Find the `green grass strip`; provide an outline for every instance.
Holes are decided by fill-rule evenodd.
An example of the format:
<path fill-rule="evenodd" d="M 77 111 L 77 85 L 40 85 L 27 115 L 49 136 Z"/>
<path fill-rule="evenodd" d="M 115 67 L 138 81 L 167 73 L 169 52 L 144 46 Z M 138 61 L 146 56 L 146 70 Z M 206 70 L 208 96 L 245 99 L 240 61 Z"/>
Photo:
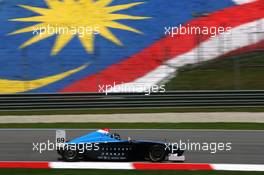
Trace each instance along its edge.
<path fill-rule="evenodd" d="M 0 128 L 69 128 L 73 129 L 74 128 L 79 129 L 100 128 L 105 128 L 126 129 L 198 129 L 231 130 L 264 130 L 264 124 L 260 123 L 41 123 L 31 124 L 27 123 L 25 124 L 0 124 Z"/>
<path fill-rule="evenodd" d="M 264 89 L 264 81 L 261 81 L 263 76 L 264 70 L 263 68 L 264 64 L 264 52 L 253 52 L 237 56 L 227 57 L 208 61 L 201 64 L 189 65 L 179 68 L 175 77 L 166 84 L 166 91 L 173 90 L 260 90 Z"/>

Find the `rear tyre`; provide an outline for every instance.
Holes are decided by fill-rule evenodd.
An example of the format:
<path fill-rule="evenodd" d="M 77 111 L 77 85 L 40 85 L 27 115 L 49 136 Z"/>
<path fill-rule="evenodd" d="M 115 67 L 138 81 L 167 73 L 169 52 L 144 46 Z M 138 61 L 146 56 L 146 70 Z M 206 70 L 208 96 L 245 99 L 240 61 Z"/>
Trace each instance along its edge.
<path fill-rule="evenodd" d="M 75 162 L 79 160 L 79 158 L 78 151 L 76 150 L 67 149 L 64 151 L 63 152 L 62 156 L 64 161 L 71 162 Z"/>
<path fill-rule="evenodd" d="M 152 162 L 160 162 L 164 160 L 165 159 L 165 155 L 166 155 L 164 147 L 160 145 L 155 145 L 151 147 L 149 151 L 149 157 Z"/>

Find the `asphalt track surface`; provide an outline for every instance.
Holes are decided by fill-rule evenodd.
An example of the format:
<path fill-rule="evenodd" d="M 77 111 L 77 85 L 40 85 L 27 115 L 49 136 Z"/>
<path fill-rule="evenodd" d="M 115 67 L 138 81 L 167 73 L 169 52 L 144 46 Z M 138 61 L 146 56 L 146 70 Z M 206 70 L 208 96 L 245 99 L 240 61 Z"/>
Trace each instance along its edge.
<path fill-rule="evenodd" d="M 166 139 L 167 142 L 175 142 L 179 143 L 180 140 L 186 143 L 198 143 L 203 144 L 204 142 L 211 143 L 226 143 L 231 142 L 232 151 L 219 151 L 214 154 L 210 153 L 210 151 L 200 151 L 190 150 L 185 153 L 186 159 L 186 163 L 227 163 L 264 164 L 264 131 L 222 131 L 200 130 L 112 130 L 112 132 L 118 132 L 122 138 L 130 137 L 133 139 L 164 141 Z M 0 161 L 58 161 L 58 156 L 55 151 L 45 151 L 40 154 L 37 150 L 33 151 L 33 143 L 40 143 L 49 141 L 51 142 L 55 142 L 55 130 L 14 130 L 10 129 L 8 130 L 4 129 L 0 131 Z M 66 130 L 68 139 L 80 136 L 94 130 Z"/>

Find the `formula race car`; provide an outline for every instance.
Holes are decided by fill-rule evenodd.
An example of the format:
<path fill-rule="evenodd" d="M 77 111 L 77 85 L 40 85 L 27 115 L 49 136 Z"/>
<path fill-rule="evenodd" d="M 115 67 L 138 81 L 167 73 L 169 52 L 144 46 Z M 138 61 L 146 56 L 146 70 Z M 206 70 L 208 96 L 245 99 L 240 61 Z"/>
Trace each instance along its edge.
<path fill-rule="evenodd" d="M 129 136 L 127 140 L 121 139 L 120 135 L 116 133 L 111 134 L 108 129 L 102 129 L 77 138 L 73 139 L 69 141 L 65 141 L 66 134 L 60 134 L 56 136 L 57 144 L 57 151 L 63 161 L 71 162 L 83 160 L 94 161 L 146 161 L 159 162 L 167 160 L 172 161 L 178 161 L 182 162 L 186 159 L 183 155 L 183 150 L 176 149 L 169 145 L 164 142 L 147 141 L 137 140 L 132 140 Z M 64 131 L 59 130 L 60 133 Z"/>

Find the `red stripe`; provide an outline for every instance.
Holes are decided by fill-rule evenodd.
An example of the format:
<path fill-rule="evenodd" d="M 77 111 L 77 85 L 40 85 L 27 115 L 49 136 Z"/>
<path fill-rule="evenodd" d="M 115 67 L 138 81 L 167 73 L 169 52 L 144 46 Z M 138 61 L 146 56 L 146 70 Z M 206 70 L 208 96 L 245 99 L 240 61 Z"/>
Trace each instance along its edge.
<path fill-rule="evenodd" d="M 129 82 L 133 81 L 136 79 L 145 75 L 149 72 L 153 70 L 163 63 L 166 59 L 175 57 L 182 54 L 187 52 L 195 48 L 200 43 L 206 41 L 211 37 L 208 35 L 202 35 L 197 44 L 197 35 L 180 35 L 173 38 L 169 36 L 158 41 L 147 48 L 125 60 L 117 64 L 113 65 L 102 71 L 97 74 L 92 75 L 80 80 L 60 91 L 63 92 L 94 92 L 99 90 L 98 85 L 107 85 L 115 83 L 117 84 Z M 243 24 L 247 23 L 263 18 L 264 14 L 264 5 L 263 0 L 258 1 L 228 8 L 211 14 L 207 17 L 199 18 L 189 22 L 189 26 L 210 27 L 218 27 L 226 26 L 234 28 Z"/>
<path fill-rule="evenodd" d="M 0 162 L 0 168 L 22 168 L 37 169 L 49 169 L 50 167 L 49 168 L 49 163 L 47 162 Z"/>
<path fill-rule="evenodd" d="M 134 163 L 133 165 L 135 169 L 140 170 L 213 170 L 213 168 L 209 165 L 211 164 L 185 164 L 161 163 Z"/>

